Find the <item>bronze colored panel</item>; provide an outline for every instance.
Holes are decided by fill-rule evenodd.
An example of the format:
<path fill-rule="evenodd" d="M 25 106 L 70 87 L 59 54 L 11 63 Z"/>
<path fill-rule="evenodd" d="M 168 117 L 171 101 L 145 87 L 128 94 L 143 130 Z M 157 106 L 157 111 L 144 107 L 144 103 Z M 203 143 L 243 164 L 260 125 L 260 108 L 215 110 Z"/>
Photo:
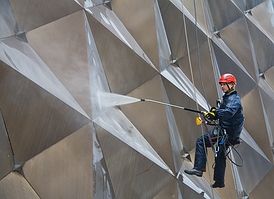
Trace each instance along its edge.
<path fill-rule="evenodd" d="M 243 99 L 242 97 L 242 102 L 244 110 L 245 120 L 245 128 L 252 137 L 263 151 L 270 161 L 271 159 L 272 161 L 272 154 L 268 137 L 265 120 L 263 116 L 262 104 L 260 92 L 258 87 L 249 92 Z"/>
<path fill-rule="evenodd" d="M 159 193 L 154 197 L 152 198 L 155 199 L 163 199 L 174 198 L 178 198 L 178 191 L 177 184 L 177 180 L 174 180 Z"/>
<path fill-rule="evenodd" d="M 123 94 L 127 94 L 141 85 L 150 79 L 157 75 L 157 72 L 146 62 L 141 58 L 126 45 L 122 42 L 104 27 L 88 13 L 87 14 L 88 19 L 94 38 L 105 72 L 107 76 L 110 88 L 113 93 Z"/>
<path fill-rule="evenodd" d="M 209 46 L 208 42 L 204 42 L 206 43 L 201 44 L 199 49 L 200 55 L 200 65 L 201 69 L 202 77 L 200 75 L 199 68 L 198 55 L 198 51 L 197 49 L 193 50 L 190 54 L 192 71 L 193 71 L 194 82 L 195 86 L 204 97 L 204 91 L 203 93 L 202 82 L 204 85 L 205 91 L 208 102 L 210 106 L 216 106 L 216 99 L 218 99 L 218 93 L 217 91 L 218 81 L 217 79 L 217 84 L 216 86 L 216 81 L 214 75 L 214 69 L 213 69 L 211 57 L 209 51 Z M 181 69 L 192 83 L 192 79 L 190 65 L 188 55 L 187 55 L 182 58 L 178 60 L 179 66 Z"/>
<path fill-rule="evenodd" d="M 195 147 L 196 139 L 201 136 L 201 127 L 196 125 L 195 122 L 195 118 L 198 117 L 198 114 L 189 112 L 181 109 L 173 108 L 172 109 L 177 125 L 182 141 L 184 147 L 189 151 L 190 151 Z M 167 93 L 170 103 L 178 106 L 187 107 L 192 109 L 196 109 L 196 105 L 194 101 L 187 96 L 187 95 L 183 93 L 176 87 L 168 81 L 167 80 L 163 78 L 163 84 Z"/>
<path fill-rule="evenodd" d="M 267 159 L 260 154 L 253 148 L 244 142 L 243 142 L 237 150 L 241 155 L 244 161 L 244 166 L 238 168 L 240 178 L 242 183 L 243 189 L 246 193 L 250 193 L 260 182 L 268 173 L 273 167 L 272 163 Z M 239 156 L 234 153 L 239 162 L 240 162 L 238 157 Z M 265 144 L 267 144 L 268 145 L 269 144 L 265 142 Z"/>
<path fill-rule="evenodd" d="M 0 62 L 0 89 L 2 93 L 0 97 L 0 105 L 2 108 L 2 112 L 5 117 L 6 126 L 9 133 L 10 139 L 15 156 L 20 162 L 25 161 L 33 157 L 39 153 L 90 122 L 90 120 L 72 108 L 25 77 L 2 62 Z"/>
<path fill-rule="evenodd" d="M 80 6 L 81 4 L 84 8 L 84 4 L 85 0 L 75 0 L 80 3 Z"/>
<path fill-rule="evenodd" d="M 266 90 L 260 89 L 262 97 L 264 109 L 265 109 L 266 115 L 267 118 L 265 119 L 268 125 L 270 126 L 269 137 L 272 153 L 273 154 L 274 137 L 274 123 L 271 121 L 274 121 L 274 107 L 272 106 L 274 103 L 274 95 L 273 90 Z"/>
<path fill-rule="evenodd" d="M 150 144 L 154 149 L 166 163 L 171 170 L 175 173 L 171 145 L 169 136 L 169 132 L 166 113 L 165 106 L 149 102 L 140 102 L 142 103 L 137 103 L 121 106 L 121 110 L 140 132 L 144 137 Z M 159 75 L 130 93 L 128 95 L 138 98 L 150 99 L 159 101 L 164 102 L 163 93 L 161 86 L 161 79 Z"/>
<path fill-rule="evenodd" d="M 249 77 L 249 75 L 244 72 L 236 63 L 232 61 L 230 57 L 226 54 L 217 46 L 213 42 L 213 48 L 215 53 L 219 68 L 221 74 L 228 73 L 234 74 L 236 78 L 237 82 L 236 90 L 238 91 L 238 95 L 242 98 L 243 97 L 247 94 L 253 89 L 257 86 L 256 82 Z M 253 58 L 248 58 L 251 59 Z"/>
<path fill-rule="evenodd" d="M 86 37 L 85 33 L 84 12 L 81 10 L 66 17 L 31 31 L 26 34 L 28 41 L 31 46 L 51 70 L 76 100 L 91 118 L 91 104 L 90 97 L 89 78 L 87 58 Z"/>
<path fill-rule="evenodd" d="M 6 199 L 10 198 L 15 199 L 40 199 L 40 198 L 33 189 L 23 176 L 16 172 L 12 172 L 0 181 L 0 198 Z"/>
<path fill-rule="evenodd" d="M 252 9 L 251 14 L 252 12 L 252 17 L 257 21 L 265 32 L 264 33 L 266 32 L 267 35 L 273 42 L 274 38 L 274 31 L 273 16 L 274 15 L 273 10 L 273 2 L 271 1 L 264 1 L 264 2 Z"/>
<path fill-rule="evenodd" d="M 248 31 L 245 17 L 243 17 L 228 26 L 224 29 L 220 31 L 220 34 L 221 38 L 232 51 L 252 77 L 255 81 L 257 79 L 254 65 L 255 65 L 252 58 L 252 50 L 251 52 L 252 46 L 250 45 L 250 41 L 248 35 Z M 237 38 L 237 40 L 234 39 Z"/>
<path fill-rule="evenodd" d="M 178 185 L 181 197 L 184 198 L 188 198 L 203 199 L 204 192 L 198 193 L 192 189 L 187 185 L 183 183 L 180 181 L 179 180 Z"/>
<path fill-rule="evenodd" d="M 186 17 L 185 17 L 187 33 L 187 37 L 186 39 L 185 31 L 183 16 L 183 14 L 180 10 L 179 11 L 175 5 L 169 1 L 165 1 L 160 4 L 160 1 L 159 4 L 165 28 L 169 42 L 172 54 L 174 58 L 180 58 L 184 56 L 188 53 L 186 40 L 187 38 L 189 47 L 189 51 L 191 51 L 197 48 L 197 44 L 196 33 L 195 25 Z M 198 36 L 197 34 L 199 44 L 203 43 L 207 40 L 206 35 L 202 33 L 200 29 L 198 27 L 197 32 Z"/>
<path fill-rule="evenodd" d="M 194 20 L 195 18 L 195 9 L 196 6 L 196 14 L 197 24 L 200 25 L 207 34 L 208 35 L 210 35 L 209 29 L 211 28 L 211 25 L 207 18 L 209 18 L 208 13 L 206 10 L 206 8 L 205 1 L 201 0 L 196 0 L 195 2 L 195 6 L 194 8 L 194 1 L 181 0 L 181 1 L 187 10 L 189 12 L 190 12 Z M 193 35 L 190 36 L 193 37 Z"/>
<path fill-rule="evenodd" d="M 93 193 L 92 160 L 92 125 L 87 125 L 77 131 L 33 158 L 26 162 L 23 168 L 25 176 L 28 181 L 36 191 L 41 198 L 64 198 L 68 199 L 83 198 L 92 198 Z"/>
<path fill-rule="evenodd" d="M 214 25 L 214 31 L 220 30 L 232 23 L 243 15 L 238 9 L 231 1 L 223 0 L 217 0 L 219 1 L 213 0 L 215 1 L 208 1 L 208 5 L 209 5 L 212 18 Z"/>
<path fill-rule="evenodd" d="M 274 76 L 274 67 L 272 67 L 269 69 L 264 73 L 265 79 L 272 89 L 273 91 L 274 89 L 274 80 L 273 82 Z"/>
<path fill-rule="evenodd" d="M 247 20 L 248 27 L 249 29 L 253 44 L 255 53 L 256 53 L 256 57 L 259 67 L 262 73 L 263 72 L 267 71 L 268 69 L 274 65 L 274 58 L 272 54 L 273 53 L 268 53 L 274 51 L 274 45 L 272 41 L 255 26 L 251 21 Z"/>
<path fill-rule="evenodd" d="M 249 197 L 250 199 L 265 198 L 272 198 L 273 196 L 273 189 L 274 173 L 274 169 L 272 168 L 271 170 L 262 180 L 254 189 L 249 195 Z"/>
<path fill-rule="evenodd" d="M 140 0 L 136 1 L 120 0 L 116 0 L 111 2 L 112 8 L 114 12 L 119 18 L 123 23 L 128 30 L 156 67 L 159 69 L 158 44 L 157 43 L 156 27 L 155 22 L 154 5 L 153 0 Z"/>
<path fill-rule="evenodd" d="M 265 0 L 254 0 L 252 1 L 246 1 L 244 2 L 245 10 L 249 10 L 261 4 L 261 3 L 267 1 Z"/>
<path fill-rule="evenodd" d="M 0 112 L 0 179 L 1 179 L 11 171 L 13 166 L 13 156 L 12 149 L 10 144 L 8 132 L 6 131 L 5 122 L 2 113 L 1 109 Z"/>
<path fill-rule="evenodd" d="M 24 1 L 16 0 L 10 0 L 10 3 L 16 20 L 20 27 L 24 30 L 31 30 L 38 27 L 46 24 L 63 17 L 79 10 L 82 9 L 75 1 L 59 0 L 58 1 L 54 0 L 45 1 L 29 0 Z"/>
<path fill-rule="evenodd" d="M 115 194 L 116 198 L 125 199 L 131 198 L 132 199 L 142 198 L 143 199 L 149 199 L 154 197 L 158 193 L 174 179 L 172 175 L 164 170 L 136 151 L 100 127 L 96 125 L 96 129 L 100 143 L 108 169 Z"/>

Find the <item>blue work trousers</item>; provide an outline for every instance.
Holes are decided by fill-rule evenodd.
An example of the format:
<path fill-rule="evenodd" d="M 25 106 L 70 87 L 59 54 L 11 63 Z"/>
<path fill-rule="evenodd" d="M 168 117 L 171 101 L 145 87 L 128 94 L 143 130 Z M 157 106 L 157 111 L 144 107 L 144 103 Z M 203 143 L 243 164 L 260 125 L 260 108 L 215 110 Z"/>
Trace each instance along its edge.
<path fill-rule="evenodd" d="M 194 167 L 195 169 L 203 171 L 206 171 L 207 151 L 207 147 L 211 147 L 210 141 L 209 140 L 207 132 L 206 134 L 198 138 L 196 144 L 195 158 Z M 214 181 L 223 182 L 224 182 L 225 173 L 226 165 L 226 159 L 225 152 L 226 150 L 224 144 L 219 144 L 219 151 L 217 157 L 215 157 L 214 177 Z M 214 130 L 212 130 L 208 132 L 211 138 L 214 137 Z M 211 141 L 213 145 L 216 143 L 216 139 Z M 206 149 L 204 146 L 204 141 L 205 143 Z M 218 141 L 221 142 L 221 140 Z"/>

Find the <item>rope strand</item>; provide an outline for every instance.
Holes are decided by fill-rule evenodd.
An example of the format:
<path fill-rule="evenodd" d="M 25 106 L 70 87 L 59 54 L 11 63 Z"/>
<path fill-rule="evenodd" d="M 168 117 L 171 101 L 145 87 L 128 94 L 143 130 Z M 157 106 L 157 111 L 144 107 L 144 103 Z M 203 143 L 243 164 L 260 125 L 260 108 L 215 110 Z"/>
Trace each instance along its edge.
<path fill-rule="evenodd" d="M 196 105 L 197 110 L 198 108 L 198 104 L 196 94 L 196 92 L 194 78 L 192 64 L 190 54 L 188 39 L 187 29 L 186 26 L 186 22 L 184 12 L 183 13 L 183 18 L 184 26 L 186 41 L 188 56 L 189 64 L 191 75 L 193 87 L 194 92 L 193 93 L 193 97 L 195 101 Z M 201 76 L 200 63 L 200 59 L 199 46 L 197 32 L 197 26 L 196 9 L 195 0 L 194 0 L 195 18 L 196 37 L 197 41 L 198 55 L 199 68 L 200 74 L 200 78 Z M 212 184 L 211 179 L 211 177 L 209 165 L 206 150 L 206 146 L 204 138 L 204 130 L 202 125 L 201 124 L 201 129 L 203 140 L 204 148 L 206 155 L 206 159 L 208 170 L 210 182 L 210 184 Z M 204 93 L 205 94 L 203 83 L 202 77 L 201 79 L 202 85 Z M 206 101 L 209 109 L 210 109 L 209 106 L 208 101 L 206 97 L 205 95 L 205 97 Z M 214 195 L 213 190 L 212 188 L 212 193 L 213 199 L 214 199 Z M 210 140 L 210 137 L 209 138 Z"/>

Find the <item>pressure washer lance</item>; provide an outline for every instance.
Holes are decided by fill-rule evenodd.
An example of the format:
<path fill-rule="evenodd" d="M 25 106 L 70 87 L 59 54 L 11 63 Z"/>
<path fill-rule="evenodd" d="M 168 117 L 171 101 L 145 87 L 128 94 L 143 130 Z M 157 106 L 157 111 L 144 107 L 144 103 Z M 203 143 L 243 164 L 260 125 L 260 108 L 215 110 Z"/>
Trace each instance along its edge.
<path fill-rule="evenodd" d="M 139 100 L 144 101 L 156 103 L 169 106 L 181 109 L 188 111 L 194 112 L 202 114 L 205 112 L 197 110 L 184 107 L 179 106 L 166 103 L 158 101 L 156 101 L 148 99 L 141 99 Z"/>
<path fill-rule="evenodd" d="M 197 117 L 196 120 L 196 124 L 199 125 L 203 123 L 204 123 L 205 128 L 208 135 L 208 137 L 210 137 L 208 129 L 206 125 L 206 122 L 203 115 L 204 115 L 204 113 L 206 112 L 197 110 L 184 107 L 179 106 L 166 103 L 152 100 L 148 99 L 140 99 L 140 101 L 144 101 L 156 103 L 169 106 L 181 109 L 188 111 L 194 112 L 202 114 L 202 117 Z M 211 139 L 209 139 L 212 150 L 215 151 L 215 150 L 212 143 Z"/>

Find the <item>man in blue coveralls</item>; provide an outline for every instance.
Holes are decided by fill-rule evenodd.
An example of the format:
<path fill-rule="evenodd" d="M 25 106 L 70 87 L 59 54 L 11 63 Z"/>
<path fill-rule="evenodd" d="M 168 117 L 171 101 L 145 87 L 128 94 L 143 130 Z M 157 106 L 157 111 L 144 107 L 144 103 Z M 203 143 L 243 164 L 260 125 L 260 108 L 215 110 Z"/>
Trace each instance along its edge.
<path fill-rule="evenodd" d="M 236 78 L 231 74 L 225 74 L 220 78 L 219 83 L 224 93 L 221 104 L 220 103 L 220 108 L 211 108 L 211 111 L 204 114 L 204 117 L 210 120 L 215 120 L 219 119 L 219 123 L 222 130 L 221 131 L 225 130 L 228 137 L 228 143 L 234 144 L 238 141 L 241 132 L 243 128 L 244 122 L 243 108 L 241 102 L 240 97 L 235 89 L 236 83 Z M 185 170 L 185 173 L 201 177 L 206 170 L 206 150 L 204 147 L 204 141 L 206 147 L 211 147 L 211 144 L 207 134 L 206 134 L 197 139 L 196 146 L 194 168 L 190 170 Z M 214 178 L 215 183 L 211 186 L 214 188 L 221 188 L 225 187 L 224 180 L 226 165 L 226 158 L 225 151 L 226 147 L 220 145 L 220 149 L 216 158 L 215 157 Z M 209 136 L 212 138 L 216 136 L 213 130 L 209 131 Z M 213 144 L 215 142 L 212 140 Z"/>

